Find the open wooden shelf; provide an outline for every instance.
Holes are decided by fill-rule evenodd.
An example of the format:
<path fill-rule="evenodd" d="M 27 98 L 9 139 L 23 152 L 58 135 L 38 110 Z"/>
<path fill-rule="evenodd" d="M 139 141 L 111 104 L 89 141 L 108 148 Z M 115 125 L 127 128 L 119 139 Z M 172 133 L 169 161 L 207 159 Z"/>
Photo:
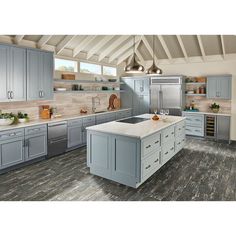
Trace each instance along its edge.
<path fill-rule="evenodd" d="M 113 93 L 126 92 L 123 90 L 86 90 L 88 91 L 84 90 L 80 90 L 76 91 L 77 90 L 73 91 L 71 90 L 68 90 L 64 91 L 54 91 L 54 93 Z"/>
<path fill-rule="evenodd" d="M 65 83 L 86 83 L 101 84 L 125 84 L 122 82 L 117 81 L 115 82 L 103 81 L 87 80 L 68 80 L 58 79 L 54 79 L 54 82 Z"/>
<path fill-rule="evenodd" d="M 187 94 L 187 93 L 184 95 L 189 96 L 206 96 L 206 94 L 193 94 L 195 93 L 191 94 Z"/>

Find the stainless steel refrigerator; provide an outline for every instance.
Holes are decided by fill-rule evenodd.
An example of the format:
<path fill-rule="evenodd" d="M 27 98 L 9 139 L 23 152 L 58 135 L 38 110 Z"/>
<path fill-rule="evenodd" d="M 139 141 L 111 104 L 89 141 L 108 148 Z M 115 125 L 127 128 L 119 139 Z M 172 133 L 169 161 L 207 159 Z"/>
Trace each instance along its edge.
<path fill-rule="evenodd" d="M 185 105 L 185 77 L 183 76 L 159 76 L 155 77 L 151 77 L 151 112 L 154 112 L 156 109 L 159 113 L 161 109 L 169 109 L 169 114 L 172 115 L 181 116 Z"/>

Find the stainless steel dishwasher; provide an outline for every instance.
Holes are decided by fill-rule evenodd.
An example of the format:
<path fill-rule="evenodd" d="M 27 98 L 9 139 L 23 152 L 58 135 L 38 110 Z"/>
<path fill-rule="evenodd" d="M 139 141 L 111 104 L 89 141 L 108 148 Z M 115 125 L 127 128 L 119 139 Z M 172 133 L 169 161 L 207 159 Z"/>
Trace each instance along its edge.
<path fill-rule="evenodd" d="M 54 156 L 62 154 L 66 151 L 67 147 L 67 121 L 64 121 L 62 122 L 49 123 L 48 126 L 48 158 Z"/>

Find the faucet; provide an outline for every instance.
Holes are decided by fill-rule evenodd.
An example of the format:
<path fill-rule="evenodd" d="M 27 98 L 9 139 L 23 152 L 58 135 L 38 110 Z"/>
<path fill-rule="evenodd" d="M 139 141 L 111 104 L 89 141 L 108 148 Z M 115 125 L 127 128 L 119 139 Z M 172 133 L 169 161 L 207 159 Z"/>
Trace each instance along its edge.
<path fill-rule="evenodd" d="M 100 105 L 100 98 L 97 96 L 93 97 L 92 98 L 92 112 L 95 113 L 96 109 L 96 105 Z"/>

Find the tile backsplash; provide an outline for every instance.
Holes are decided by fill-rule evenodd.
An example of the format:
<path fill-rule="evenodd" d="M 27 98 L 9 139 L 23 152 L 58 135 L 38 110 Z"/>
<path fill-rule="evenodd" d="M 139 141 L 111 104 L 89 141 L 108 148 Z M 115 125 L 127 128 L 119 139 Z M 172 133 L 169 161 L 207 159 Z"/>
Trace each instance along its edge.
<path fill-rule="evenodd" d="M 54 101 L 38 101 L 16 102 L 10 102 L 0 103 L 0 109 L 3 112 L 11 112 L 16 113 L 19 111 L 29 114 L 30 119 L 39 119 L 39 106 L 44 105 L 49 105 L 57 108 L 57 112 L 63 115 L 75 115 L 79 114 L 81 108 L 86 108 L 90 113 L 92 109 L 92 97 L 97 96 L 100 98 L 100 105 L 96 105 L 97 110 L 106 110 L 109 104 L 109 98 L 112 93 L 75 93 L 59 93 L 54 95 Z M 119 93 L 114 92 L 119 98 Z"/>
<path fill-rule="evenodd" d="M 195 97 L 187 97 L 186 100 L 186 105 L 190 105 L 191 101 L 194 101 L 195 107 L 196 108 L 203 112 L 208 112 L 210 111 L 209 106 L 214 102 L 220 105 L 220 112 L 225 113 L 230 113 L 231 111 L 231 100 L 212 99 L 208 99 L 205 97 L 197 96 L 193 96 Z"/>

